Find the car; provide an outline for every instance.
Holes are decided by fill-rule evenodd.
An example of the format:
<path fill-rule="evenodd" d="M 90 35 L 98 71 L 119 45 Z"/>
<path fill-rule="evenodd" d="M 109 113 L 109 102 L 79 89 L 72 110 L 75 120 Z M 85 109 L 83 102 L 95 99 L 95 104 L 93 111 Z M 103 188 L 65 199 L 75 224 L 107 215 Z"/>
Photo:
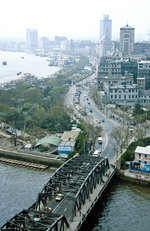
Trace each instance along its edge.
<path fill-rule="evenodd" d="M 63 199 L 64 195 L 62 194 L 57 194 L 56 199 L 55 197 L 56 201 L 61 201 Z"/>
<path fill-rule="evenodd" d="M 103 117 L 101 120 L 103 123 L 105 121 Z"/>

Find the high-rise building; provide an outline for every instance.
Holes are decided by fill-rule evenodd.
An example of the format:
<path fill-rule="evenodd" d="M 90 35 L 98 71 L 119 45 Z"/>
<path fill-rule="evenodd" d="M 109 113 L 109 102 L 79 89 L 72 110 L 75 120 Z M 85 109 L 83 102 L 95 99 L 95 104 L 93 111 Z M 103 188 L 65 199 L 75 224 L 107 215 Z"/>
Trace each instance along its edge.
<path fill-rule="evenodd" d="M 26 34 L 26 46 L 28 50 L 36 50 L 38 47 L 38 31 L 35 29 L 27 29 Z"/>
<path fill-rule="evenodd" d="M 112 20 L 109 19 L 109 15 L 104 15 L 103 18 L 104 19 L 100 21 L 100 50 L 101 56 L 104 56 L 111 53 L 112 43 L 111 41 L 112 37 Z"/>
<path fill-rule="evenodd" d="M 122 55 L 122 56 L 126 56 L 130 57 L 132 54 L 134 50 L 134 28 L 131 27 L 127 25 L 124 27 L 120 28 L 120 51 Z"/>
<path fill-rule="evenodd" d="M 109 19 L 109 15 L 104 15 L 102 20 L 100 20 L 100 40 L 105 39 L 103 38 L 111 40 L 112 38 L 112 21 L 113 20 Z"/>

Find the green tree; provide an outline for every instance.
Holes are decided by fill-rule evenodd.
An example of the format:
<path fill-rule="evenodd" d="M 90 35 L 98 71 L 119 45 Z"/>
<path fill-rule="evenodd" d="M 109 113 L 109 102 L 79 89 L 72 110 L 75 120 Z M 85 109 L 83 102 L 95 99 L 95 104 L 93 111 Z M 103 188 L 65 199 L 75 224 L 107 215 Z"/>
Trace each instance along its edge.
<path fill-rule="evenodd" d="M 134 105 L 133 112 L 133 116 L 134 116 L 138 115 L 143 114 L 144 110 L 143 112 L 143 108 L 142 105 L 138 102 Z"/>
<path fill-rule="evenodd" d="M 112 131 L 111 136 L 113 140 L 114 148 L 116 150 L 117 154 L 121 154 L 122 153 L 124 148 L 128 148 L 127 147 L 129 144 L 131 138 L 131 134 L 129 129 L 128 127 L 120 126 L 118 127 L 117 127 Z"/>
<path fill-rule="evenodd" d="M 41 90 L 37 88 L 33 87 L 34 88 L 29 88 L 29 89 L 25 91 L 25 98 L 26 102 L 33 103 L 31 104 L 36 103 L 41 103 L 42 97 L 43 97 L 42 94 Z"/>

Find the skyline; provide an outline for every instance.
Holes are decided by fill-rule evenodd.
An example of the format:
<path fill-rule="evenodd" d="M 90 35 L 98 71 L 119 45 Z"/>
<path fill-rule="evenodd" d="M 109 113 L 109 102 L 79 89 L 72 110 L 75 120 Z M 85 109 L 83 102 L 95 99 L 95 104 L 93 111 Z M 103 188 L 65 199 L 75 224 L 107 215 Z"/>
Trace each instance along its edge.
<path fill-rule="evenodd" d="M 38 30 L 39 37 L 46 36 L 51 39 L 55 36 L 65 36 L 69 39 L 81 39 L 100 40 L 100 21 L 103 17 L 103 15 L 108 14 L 110 19 L 112 20 L 112 40 L 118 40 L 120 33 L 120 28 L 125 26 L 127 24 L 130 26 L 135 28 L 135 41 L 140 41 L 147 40 L 148 31 L 150 31 L 149 20 L 150 19 L 149 12 L 150 3 L 149 0 L 143 0 L 142 2 L 139 0 L 131 0 L 133 1 L 126 0 L 126 3 L 123 5 L 122 1 L 118 0 L 110 1 L 112 0 L 105 0 L 104 2 L 99 0 L 52 0 L 38 0 L 40 1 L 32 0 L 12 0 L 6 0 L 1 2 L 0 17 L 0 39 L 8 37 L 16 37 L 20 38 L 25 39 L 26 29 L 29 28 Z"/>

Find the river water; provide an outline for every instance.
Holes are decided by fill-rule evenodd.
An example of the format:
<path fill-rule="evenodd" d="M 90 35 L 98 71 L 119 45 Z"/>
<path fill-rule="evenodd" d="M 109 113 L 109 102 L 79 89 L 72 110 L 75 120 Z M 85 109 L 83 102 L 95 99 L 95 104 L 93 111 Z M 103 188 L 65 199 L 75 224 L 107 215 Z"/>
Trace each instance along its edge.
<path fill-rule="evenodd" d="M 108 187 L 92 211 L 87 220 L 82 227 L 81 231 L 100 231 L 98 230 L 105 231 L 145 231 L 150 230 L 150 217 L 149 213 L 150 209 L 150 187 L 133 184 L 124 182 L 120 180 L 113 180 Z"/>
<path fill-rule="evenodd" d="M 2 83 L 9 82 L 9 81 L 21 78 L 21 75 L 17 75 L 18 72 L 27 73 L 31 73 L 31 74 L 36 76 L 36 77 L 40 78 L 44 77 L 45 78 L 52 74 L 53 74 L 59 70 L 61 68 L 57 67 L 47 65 L 49 64 L 47 60 L 49 58 L 45 57 L 35 56 L 34 54 L 30 54 L 21 52 L 14 52 L 0 51 L 0 83 Z M 7 65 L 2 65 L 3 60 L 4 61 L 7 61 Z"/>
<path fill-rule="evenodd" d="M 9 219 L 15 215 L 17 213 L 27 208 L 36 201 L 37 196 L 44 186 L 48 181 L 52 173 L 47 171 L 44 172 L 40 171 L 32 170 L 24 168 L 6 165 L 4 164 L 0 164 L 0 227 Z"/>

